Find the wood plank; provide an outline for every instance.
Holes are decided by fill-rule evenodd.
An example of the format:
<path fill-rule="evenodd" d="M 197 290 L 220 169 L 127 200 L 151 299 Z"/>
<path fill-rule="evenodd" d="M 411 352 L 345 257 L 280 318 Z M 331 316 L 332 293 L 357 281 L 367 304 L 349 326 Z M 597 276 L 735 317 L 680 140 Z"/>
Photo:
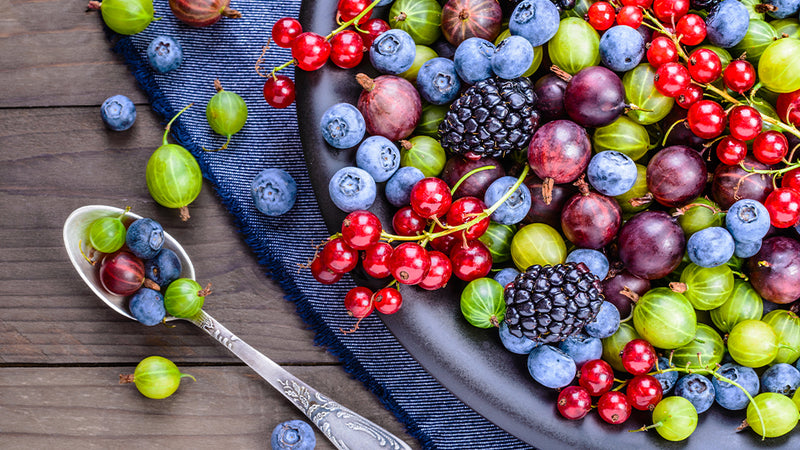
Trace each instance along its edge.
<path fill-rule="evenodd" d="M 282 421 L 296 419 L 310 421 L 264 381 L 244 367 L 180 366 L 181 371 L 196 376 L 197 382 L 185 379 L 176 393 L 167 399 L 155 400 L 142 397 L 133 385 L 118 385 L 118 373 L 131 373 L 135 365 L 115 367 L 57 368 L 0 368 L 0 448 L 163 449 L 269 448 L 269 437 L 274 427 Z M 417 444 L 387 410 L 382 407 L 360 382 L 351 378 L 339 367 L 295 367 L 287 368 L 301 379 L 307 380 L 333 400 L 338 401 L 384 427 L 418 449 Z M 320 432 L 316 432 L 317 450 L 333 448 Z"/>
<path fill-rule="evenodd" d="M 0 141 L 5 142 L 0 157 L 0 256 L 0 363 L 127 363 L 156 352 L 183 362 L 237 362 L 224 348 L 188 323 L 179 323 L 174 327 L 145 327 L 116 314 L 95 297 L 74 272 L 63 248 L 61 225 L 72 210 L 87 204 L 127 205 L 143 216 L 156 219 L 185 246 L 195 265 L 200 282 L 212 281 L 215 292 L 206 302 L 206 310 L 243 339 L 277 361 L 285 363 L 334 363 L 338 360 L 323 349 L 312 345 L 313 337 L 279 287 L 267 278 L 208 182 L 192 206 L 192 220 L 182 224 L 175 211 L 156 205 L 147 191 L 144 175 L 147 160 L 161 139 L 162 125 L 149 108 L 139 107 L 136 125 L 129 131 L 116 133 L 105 130 L 96 107 L 0 110 Z"/>
<path fill-rule="evenodd" d="M 0 21 L 0 58 L 3 62 L 0 72 L 0 107 L 99 105 L 105 98 L 122 92 L 137 103 L 146 103 L 146 97 L 139 89 L 121 58 L 111 51 L 111 43 L 104 34 L 102 20 L 98 12 L 86 12 L 86 0 L 0 0 L 0 7 L 5 13 Z"/>

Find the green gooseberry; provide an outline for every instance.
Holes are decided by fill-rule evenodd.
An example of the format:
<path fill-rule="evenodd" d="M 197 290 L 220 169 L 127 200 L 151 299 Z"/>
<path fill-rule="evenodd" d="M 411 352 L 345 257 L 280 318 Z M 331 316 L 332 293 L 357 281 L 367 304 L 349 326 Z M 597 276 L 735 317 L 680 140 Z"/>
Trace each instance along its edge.
<path fill-rule="evenodd" d="M 560 234 L 552 227 L 543 223 L 531 223 L 518 230 L 511 241 L 511 257 L 518 270 L 524 271 L 529 267 L 536 264 L 543 265 L 554 265 L 563 263 L 566 258 L 566 245 Z"/>
<path fill-rule="evenodd" d="M 225 150 L 229 144 L 232 135 L 241 130 L 247 120 L 248 112 L 247 106 L 242 97 L 232 91 L 224 91 L 219 80 L 215 80 L 214 85 L 217 92 L 209 101 L 206 108 L 206 115 L 208 123 L 215 132 L 219 134 L 227 137 L 227 141 L 218 149 L 213 151 Z"/>
<path fill-rule="evenodd" d="M 673 364 L 677 367 L 693 369 L 714 369 L 717 364 L 721 362 L 725 351 L 725 344 L 717 331 L 705 324 L 699 323 L 696 329 L 696 333 L 693 339 L 687 344 L 674 350 L 672 357 Z"/>
<path fill-rule="evenodd" d="M 675 99 L 663 95 L 655 89 L 654 80 L 656 71 L 651 65 L 644 63 L 625 73 L 623 77 L 623 84 L 627 102 L 639 108 L 627 110 L 626 115 L 634 121 L 642 125 L 647 125 L 657 123 L 671 111 Z"/>
<path fill-rule="evenodd" d="M 128 383 L 133 382 L 140 393 L 146 397 L 154 399 L 162 399 L 170 396 L 179 388 L 181 378 L 188 377 L 196 381 L 192 375 L 181 373 L 177 366 L 171 360 L 158 356 L 151 356 L 140 361 L 132 375 L 120 375 L 120 383 Z"/>
<path fill-rule="evenodd" d="M 211 293 L 210 289 L 210 285 L 204 289 L 194 280 L 187 278 L 180 278 L 170 283 L 164 295 L 164 305 L 168 314 L 178 318 L 191 318 L 200 312 L 204 303 L 204 298 Z"/>
<path fill-rule="evenodd" d="M 103 0 L 99 7 L 101 11 L 102 18 L 107 26 L 116 33 L 127 35 L 132 35 L 143 31 L 154 19 L 154 9 L 152 0 Z"/>
<path fill-rule="evenodd" d="M 778 354 L 779 346 L 778 339 L 772 327 L 768 324 L 764 322 L 756 320 L 745 320 L 735 325 L 729 334 L 727 342 L 729 354 L 738 364 L 752 368 L 756 368 L 764 366 L 772 362 Z"/>
<path fill-rule="evenodd" d="M 725 215 L 716 203 L 703 197 L 698 197 L 685 206 L 675 210 L 673 214 L 678 213 L 677 220 L 683 231 L 687 239 L 696 232 L 709 227 L 724 226 L 723 222 Z"/>
<path fill-rule="evenodd" d="M 496 280 L 489 278 L 479 278 L 468 283 L 462 292 L 460 300 L 460 307 L 463 315 L 468 322 L 474 326 L 482 328 L 498 327 L 500 322 L 504 319 L 506 308 L 503 295 L 504 289 Z"/>
<path fill-rule="evenodd" d="M 698 415 L 696 409 L 692 403 L 684 397 L 678 396 L 670 396 L 662 399 L 655 407 L 652 415 L 654 423 L 653 427 L 662 438 L 671 441 L 681 441 L 686 439 L 693 433 L 697 426 L 698 422 Z"/>
<path fill-rule="evenodd" d="M 438 128 L 449 110 L 449 105 L 436 105 L 428 103 L 423 106 L 421 116 L 414 133 L 416 135 L 422 135 L 431 137 L 435 139 L 439 138 Z"/>
<path fill-rule="evenodd" d="M 168 143 L 167 138 L 171 125 L 190 105 L 189 105 L 172 118 L 166 127 L 161 146 L 153 153 L 148 161 L 146 171 L 146 179 L 149 192 L 155 201 L 164 207 L 180 209 L 180 218 L 184 221 L 189 219 L 188 205 L 199 195 L 202 185 L 202 175 L 199 165 L 193 156 L 182 146 Z"/>
<path fill-rule="evenodd" d="M 783 36 L 791 38 L 800 39 L 800 21 L 796 18 L 783 18 L 785 19 L 776 20 L 770 23 L 775 29 L 778 35 L 779 36 L 784 37 Z"/>
<path fill-rule="evenodd" d="M 736 53 L 744 53 L 747 61 L 754 65 L 758 64 L 760 58 L 764 51 L 774 40 L 778 39 L 779 35 L 771 24 L 763 20 L 755 19 L 749 20 L 749 26 L 746 34 L 742 40 L 731 49 Z"/>
<path fill-rule="evenodd" d="M 397 76 L 399 76 L 407 80 L 413 84 L 416 84 L 417 74 L 424 63 L 438 56 L 438 54 L 432 49 L 424 45 L 417 44 L 415 47 L 416 51 L 414 60 L 411 67 Z"/>
<path fill-rule="evenodd" d="M 444 149 L 438 141 L 428 136 L 416 136 L 406 140 L 401 141 L 401 159 L 400 163 L 401 167 L 412 166 L 422 171 L 425 177 L 437 177 L 442 171 L 446 162 L 446 155 Z"/>
<path fill-rule="evenodd" d="M 547 44 L 548 52 L 552 63 L 571 75 L 574 75 L 582 69 L 588 67 L 598 65 L 600 61 L 599 43 L 600 39 L 597 31 L 582 18 L 568 17 L 561 20 L 557 32 Z"/>
<path fill-rule="evenodd" d="M 429 45 L 435 42 L 441 34 L 441 22 L 442 8 L 436 0 L 395 0 L 392 5 L 388 15 L 388 21 L 391 28 L 398 28 L 409 33 L 416 44 Z"/>
<path fill-rule="evenodd" d="M 755 19 L 764 20 L 765 16 L 764 12 L 759 12 L 760 8 L 757 10 L 756 6 L 761 4 L 763 0 L 739 0 L 744 5 L 748 12 L 750 20 Z"/>
<path fill-rule="evenodd" d="M 592 138 L 593 149 L 597 153 L 607 150 L 615 150 L 625 154 L 635 161 L 643 157 L 649 149 L 650 145 L 650 136 L 645 127 L 637 123 L 625 116 L 621 116 L 607 126 L 597 128 Z"/>
<path fill-rule="evenodd" d="M 671 284 L 670 287 L 684 295 L 696 310 L 701 310 L 705 311 L 714 309 L 723 305 L 733 291 L 734 285 L 734 275 L 732 269 L 726 265 L 707 268 L 692 263 L 685 267 L 681 274 L 679 283 Z"/>
<path fill-rule="evenodd" d="M 633 311 L 633 323 L 637 332 L 655 347 L 663 349 L 674 349 L 688 344 L 695 337 L 697 325 L 697 317 L 694 309 L 689 301 L 681 294 L 664 287 L 658 287 L 650 290 L 642 296 L 636 304 Z"/>
<path fill-rule="evenodd" d="M 528 69 L 524 72 L 522 76 L 529 77 L 533 75 L 538 69 L 543 59 L 543 51 L 542 46 L 536 46 L 538 47 L 533 47 L 534 57 L 532 62 Z M 506 28 L 498 35 L 494 42 L 495 47 L 501 43 L 501 42 L 511 35 L 510 29 Z"/>
<path fill-rule="evenodd" d="M 800 39 L 784 38 L 775 41 L 768 45 L 760 57 L 758 68 L 758 80 L 768 89 L 778 93 L 783 93 L 792 92 L 800 88 L 800 61 L 797 57 L 800 52 Z"/>
<path fill-rule="evenodd" d="M 502 263 L 511 260 L 511 243 L 514 235 L 517 229 L 516 225 L 505 225 L 494 222 L 490 222 L 489 226 L 485 232 L 477 239 L 485 244 L 491 254 L 493 263 Z"/>
<path fill-rule="evenodd" d="M 726 302 L 716 309 L 711 310 L 710 314 L 713 324 L 723 333 L 729 333 L 736 324 L 745 320 L 761 320 L 763 312 L 763 302 L 761 298 L 749 282 L 741 280 L 735 280 L 733 289 Z"/>
<path fill-rule="evenodd" d="M 653 201 L 652 196 L 647 196 L 649 190 L 647 186 L 646 171 L 646 166 L 636 163 L 637 173 L 637 178 L 632 188 L 625 193 L 614 197 L 624 214 L 632 214 L 646 209 Z M 637 199 L 633 204 L 632 199 Z"/>
<path fill-rule="evenodd" d="M 117 217 L 104 217 L 94 220 L 91 224 L 89 230 L 89 241 L 92 247 L 98 251 L 104 253 L 112 253 L 117 251 L 125 244 L 126 234 L 126 229 L 121 220 L 125 213 Z M 129 208 L 124 211 L 129 211 Z"/>
<path fill-rule="evenodd" d="M 793 430 L 796 426 L 800 417 L 800 413 L 791 398 L 782 394 L 769 392 L 765 392 L 758 395 L 751 401 L 747 408 L 746 421 L 754 432 L 761 436 L 770 438 L 782 436 Z"/>
<path fill-rule="evenodd" d="M 784 363 L 793 364 L 800 356 L 800 318 L 792 311 L 779 309 L 770 312 L 764 316 L 761 320 L 771 326 L 778 339 L 779 347 L 778 353 L 772 363 Z"/>

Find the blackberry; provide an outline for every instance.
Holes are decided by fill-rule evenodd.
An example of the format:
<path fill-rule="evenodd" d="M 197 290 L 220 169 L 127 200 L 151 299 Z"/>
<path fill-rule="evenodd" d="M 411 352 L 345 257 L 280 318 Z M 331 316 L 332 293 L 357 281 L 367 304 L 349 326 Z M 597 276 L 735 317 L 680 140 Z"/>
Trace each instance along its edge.
<path fill-rule="evenodd" d="M 516 277 L 514 282 L 505 289 L 504 298 L 507 306 L 505 321 L 509 328 L 509 333 L 517 337 L 525 336 L 535 341 L 547 344 L 561 341 L 578 332 L 596 316 L 604 299 L 599 278 L 591 273 L 588 267 L 583 263 L 570 263 L 551 266 L 533 265 Z"/>
<path fill-rule="evenodd" d="M 525 77 L 508 80 L 493 77 L 479 82 L 471 87 L 452 104 L 438 130 L 441 137 L 441 144 L 455 153 L 460 154 L 470 159 L 477 159 L 484 156 L 499 158 L 516 149 L 526 149 L 538 119 L 538 113 L 535 109 L 537 98 L 531 81 Z"/>

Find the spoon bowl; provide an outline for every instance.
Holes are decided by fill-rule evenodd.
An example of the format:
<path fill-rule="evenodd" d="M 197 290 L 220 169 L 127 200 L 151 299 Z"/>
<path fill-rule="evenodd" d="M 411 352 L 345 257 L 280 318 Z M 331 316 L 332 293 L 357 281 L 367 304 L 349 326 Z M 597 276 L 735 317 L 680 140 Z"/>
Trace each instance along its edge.
<path fill-rule="evenodd" d="M 308 417 L 331 442 L 337 449 L 372 449 L 411 450 L 406 443 L 376 424 L 332 400 L 290 373 L 236 336 L 202 309 L 198 314 L 185 320 L 199 327 L 227 348 L 281 393 Z M 104 217 L 121 217 L 126 227 L 142 216 L 115 207 L 100 205 L 90 205 L 76 209 L 66 219 L 63 230 L 65 246 L 71 262 L 78 273 L 91 290 L 111 308 L 125 317 L 136 320 L 129 312 L 126 297 L 109 293 L 100 282 L 98 268 L 83 255 L 91 252 L 88 236 L 89 228 L 94 220 Z M 182 264 L 181 277 L 195 279 L 195 272 L 190 259 L 180 244 L 165 231 L 164 247 L 173 250 L 178 256 Z M 174 317 L 167 316 L 166 321 L 178 319 Z"/>

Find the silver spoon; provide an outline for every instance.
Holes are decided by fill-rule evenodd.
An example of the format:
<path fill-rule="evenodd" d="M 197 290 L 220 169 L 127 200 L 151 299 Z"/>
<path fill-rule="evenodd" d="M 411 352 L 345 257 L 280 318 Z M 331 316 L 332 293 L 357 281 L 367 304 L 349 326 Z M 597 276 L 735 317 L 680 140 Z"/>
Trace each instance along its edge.
<path fill-rule="evenodd" d="M 232 352 L 301 410 L 338 449 L 406 449 L 411 450 L 408 445 L 386 430 L 347 408 L 340 405 L 291 374 L 274 362 L 237 337 L 208 314 L 202 311 L 190 319 L 184 319 L 199 327 L 218 341 Z M 105 290 L 100 283 L 97 267 L 91 265 L 81 253 L 81 245 L 88 246 L 88 230 L 91 223 L 101 217 L 118 217 L 125 211 L 114 207 L 98 205 L 89 205 L 77 209 L 71 213 L 64 224 L 63 233 L 66 249 L 72 263 L 81 277 L 97 296 L 118 313 L 135 320 L 128 312 L 125 297 L 112 294 Z M 190 259 L 179 243 L 166 232 L 164 247 L 173 250 L 181 260 L 182 266 L 181 277 L 195 279 L 195 273 Z M 141 217 L 127 211 L 122 219 L 126 225 Z M 168 316 L 166 320 L 178 320 Z"/>

